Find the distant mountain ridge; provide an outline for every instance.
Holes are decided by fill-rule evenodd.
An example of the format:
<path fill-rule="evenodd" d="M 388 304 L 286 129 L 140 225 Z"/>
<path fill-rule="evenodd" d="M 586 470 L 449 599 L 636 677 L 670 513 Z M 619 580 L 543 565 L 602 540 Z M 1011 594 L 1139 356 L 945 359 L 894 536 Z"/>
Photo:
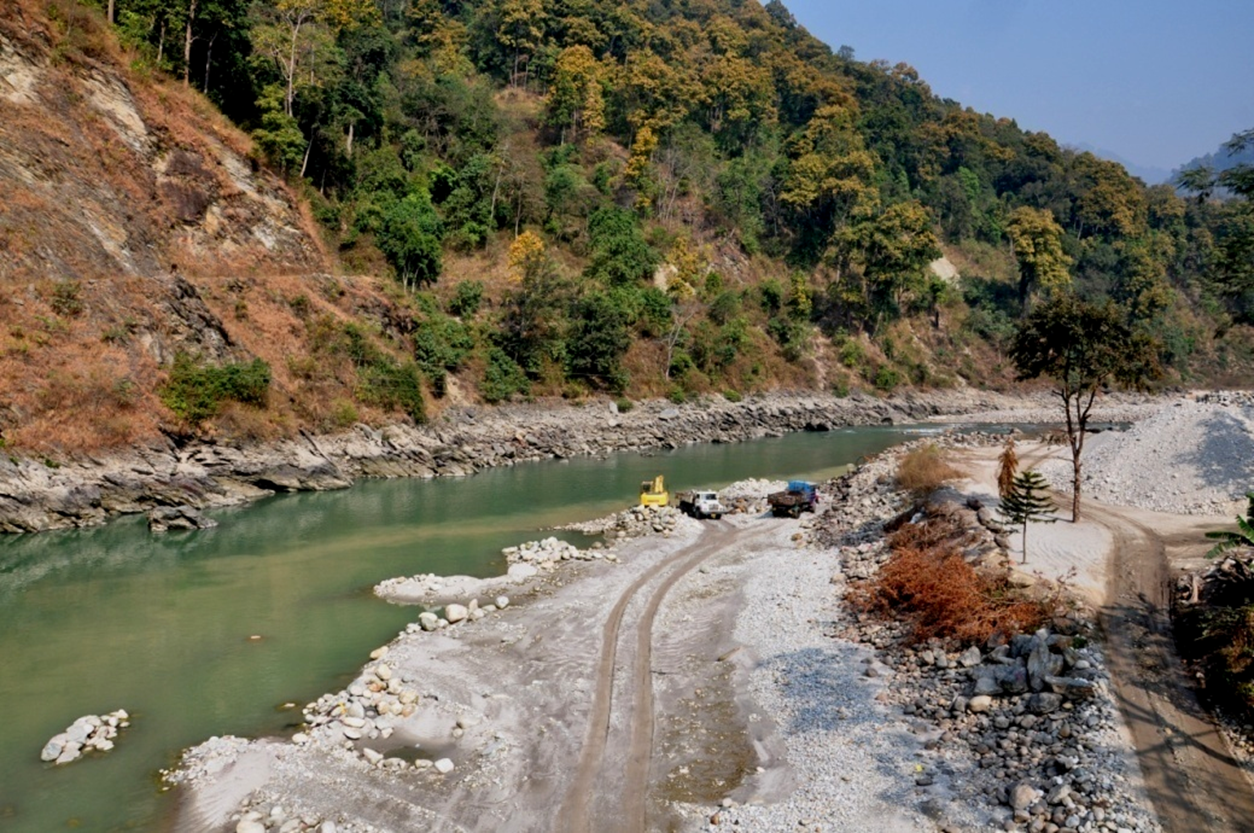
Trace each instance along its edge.
<path fill-rule="evenodd" d="M 1193 159 L 1171 172 L 1173 177 L 1181 171 L 1201 167 L 1210 167 L 1216 172 L 1227 170 L 1240 164 L 1254 164 L 1254 146 L 1248 147 L 1238 153 L 1232 154 L 1221 144 L 1214 152 Z"/>
<path fill-rule="evenodd" d="M 1154 185 L 1169 182 L 1176 173 L 1163 168 L 1138 164 L 1127 159 L 1114 152 L 1085 143 L 1064 145 L 1079 152 L 1089 152 L 1100 158 L 1121 164 L 1131 175 L 1140 179 L 1147 185 Z"/>

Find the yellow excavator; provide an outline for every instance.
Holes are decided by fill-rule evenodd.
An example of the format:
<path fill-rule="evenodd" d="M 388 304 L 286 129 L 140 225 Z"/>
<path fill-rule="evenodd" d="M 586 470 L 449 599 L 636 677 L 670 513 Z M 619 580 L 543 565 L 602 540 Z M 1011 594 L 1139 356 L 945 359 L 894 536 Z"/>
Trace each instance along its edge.
<path fill-rule="evenodd" d="M 663 507 L 669 505 L 669 494 L 665 487 L 663 475 L 659 475 L 651 481 L 645 481 L 641 483 L 640 506 L 656 506 Z"/>

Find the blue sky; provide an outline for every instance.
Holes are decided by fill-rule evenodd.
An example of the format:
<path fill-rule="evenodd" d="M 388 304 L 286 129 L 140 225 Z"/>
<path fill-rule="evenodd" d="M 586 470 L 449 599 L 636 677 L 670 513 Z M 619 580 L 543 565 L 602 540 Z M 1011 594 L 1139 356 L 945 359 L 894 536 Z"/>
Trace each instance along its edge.
<path fill-rule="evenodd" d="M 1169 169 L 1211 151 L 1238 131 L 1254 127 L 1254 0 L 894 0 L 782 0 L 801 25 L 835 49 L 844 44 L 854 47 L 857 60 L 881 59 L 912 64 L 937 95 L 954 99 L 981 112 L 1014 118 L 1023 129 L 1045 131 L 1064 144 L 1085 144 L 1116 154 L 1137 165 Z"/>

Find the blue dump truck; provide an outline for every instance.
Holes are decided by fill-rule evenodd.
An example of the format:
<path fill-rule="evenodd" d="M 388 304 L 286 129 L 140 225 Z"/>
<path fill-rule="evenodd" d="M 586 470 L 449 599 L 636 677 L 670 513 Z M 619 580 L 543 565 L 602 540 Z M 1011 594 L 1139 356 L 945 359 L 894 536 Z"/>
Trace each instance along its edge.
<path fill-rule="evenodd" d="M 786 490 L 768 495 L 768 502 L 774 516 L 798 518 L 802 512 L 813 512 L 817 503 L 817 490 L 814 484 L 805 481 L 796 480 L 788 482 Z"/>

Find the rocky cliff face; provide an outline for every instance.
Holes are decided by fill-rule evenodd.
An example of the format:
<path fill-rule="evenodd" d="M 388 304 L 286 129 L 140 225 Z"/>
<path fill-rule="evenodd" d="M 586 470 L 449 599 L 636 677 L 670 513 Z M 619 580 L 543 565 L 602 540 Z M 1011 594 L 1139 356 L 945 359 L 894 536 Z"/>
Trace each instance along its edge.
<path fill-rule="evenodd" d="M 211 110 L 207 103 L 175 84 L 158 84 L 125 70 L 109 36 L 89 14 L 58 22 L 21 3 L 5 2 L 0 21 L 0 190 L 7 196 L 0 205 L 0 244 L 7 256 L 0 263 L 0 279 L 7 281 L 115 279 L 124 276 L 160 277 L 175 271 L 197 276 L 231 274 L 248 269 L 271 274 L 325 271 L 324 257 L 293 196 L 278 179 L 255 170 L 247 157 L 248 141 Z"/>
<path fill-rule="evenodd" d="M 249 139 L 182 83 L 135 69 L 98 12 L 69 0 L 0 0 L 0 447 L 59 460 L 70 454 L 159 441 L 162 431 L 186 432 L 156 394 L 178 352 L 212 365 L 263 358 L 273 370 L 266 411 L 244 414 L 222 433 L 237 437 L 272 437 L 328 428 L 328 402 L 365 420 L 373 406 L 354 402 L 355 369 L 317 354 L 316 335 L 352 324 L 389 351 L 400 352 L 384 338 L 403 319 L 380 279 L 329 277 L 332 265 L 302 204 L 281 179 L 253 163 Z"/>

